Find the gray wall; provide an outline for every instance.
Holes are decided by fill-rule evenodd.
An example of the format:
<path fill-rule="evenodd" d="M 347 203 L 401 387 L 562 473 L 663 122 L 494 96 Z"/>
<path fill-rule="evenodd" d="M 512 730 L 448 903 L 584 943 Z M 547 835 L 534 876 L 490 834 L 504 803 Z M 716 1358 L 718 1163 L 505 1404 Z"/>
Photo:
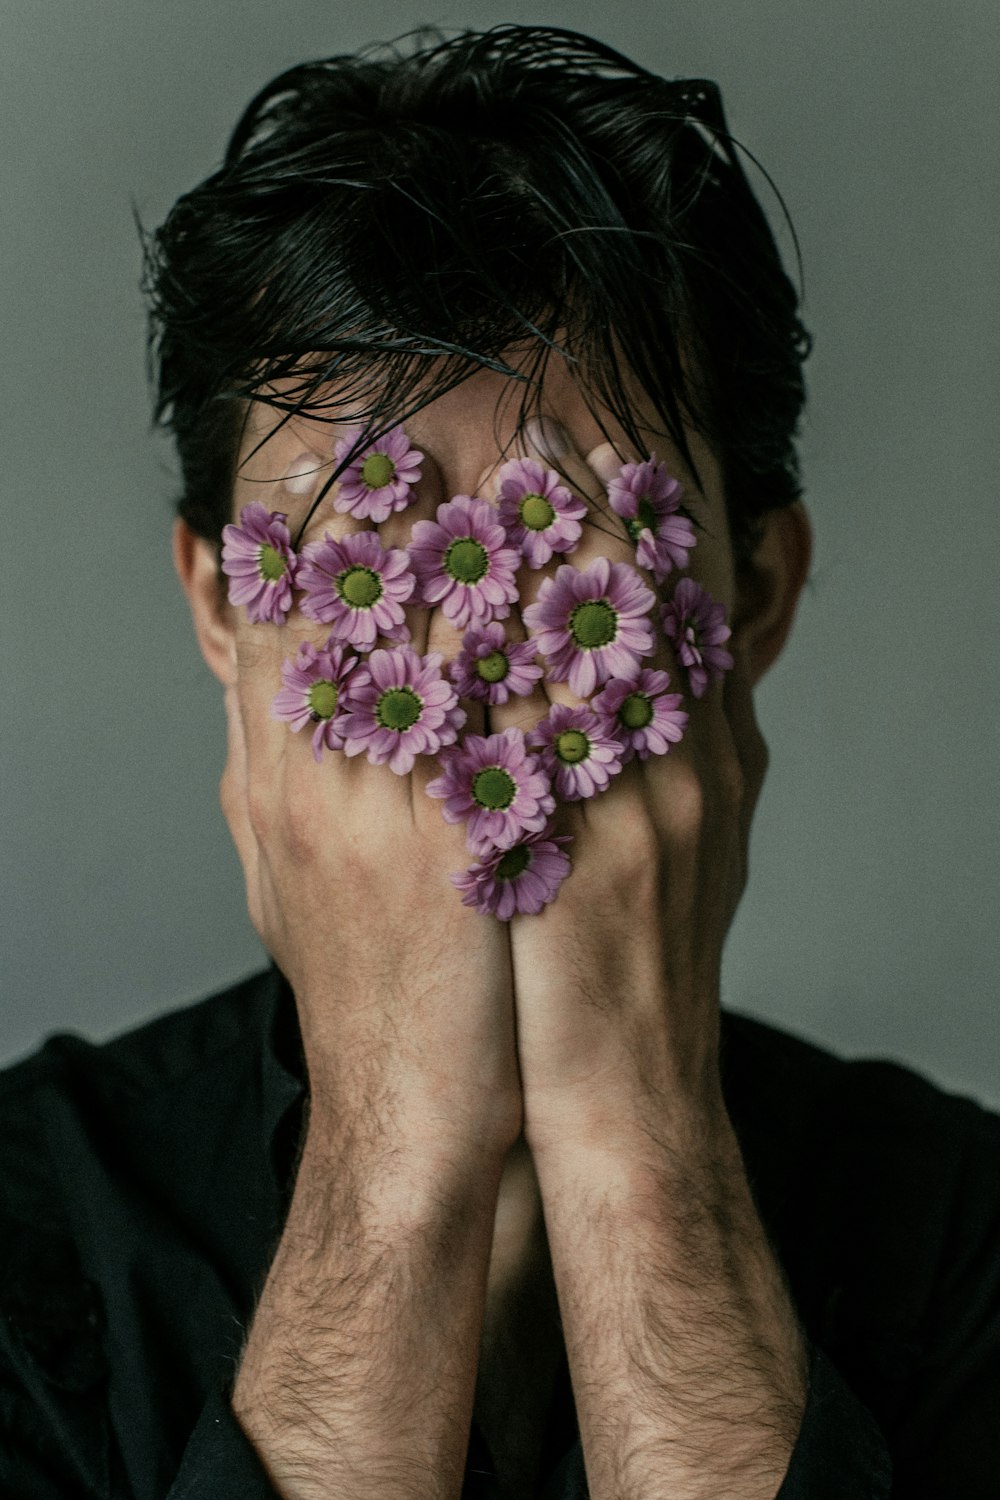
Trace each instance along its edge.
<path fill-rule="evenodd" d="M 849 1054 L 893 1056 L 953 1087 L 1000 1106 L 996 997 L 997 843 L 997 61 L 995 1 L 695 0 L 439 6 L 416 0 L 349 6 L 326 0 L 4 0 L 0 21 L 3 391 L 0 477 L 7 493 L 2 575 L 2 913 L 4 949 L 0 1057 L 17 1056 L 54 1028 L 103 1037 L 236 977 L 261 961 L 216 793 L 225 742 L 221 701 L 196 649 L 168 558 L 172 456 L 148 431 L 133 197 L 146 223 L 159 222 L 175 197 L 211 169 L 240 107 L 280 67 L 394 34 L 419 21 L 546 21 L 589 30 L 663 72 L 705 74 L 721 81 L 733 128 L 766 164 L 787 198 L 803 244 L 809 321 L 817 336 L 804 455 L 819 548 L 793 642 L 759 698 L 774 761 L 755 832 L 753 881 L 727 951 L 726 1001 Z"/>

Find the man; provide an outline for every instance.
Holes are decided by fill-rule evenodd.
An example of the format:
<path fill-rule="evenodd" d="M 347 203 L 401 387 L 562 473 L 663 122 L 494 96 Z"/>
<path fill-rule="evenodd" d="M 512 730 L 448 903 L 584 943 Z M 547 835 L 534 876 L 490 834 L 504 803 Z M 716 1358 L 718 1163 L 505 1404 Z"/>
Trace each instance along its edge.
<path fill-rule="evenodd" d="M 230 736 L 222 803 L 244 866 L 251 916 L 275 962 L 271 971 L 98 1049 L 63 1037 L 3 1076 L 4 1177 L 0 1480 L 11 1495 L 160 1496 L 647 1497 L 987 1496 L 995 1485 L 1000 1384 L 999 1120 L 892 1064 L 849 1062 L 719 1007 L 721 948 L 745 881 L 750 819 L 767 765 L 752 690 L 783 649 L 811 555 L 794 454 L 807 339 L 765 220 L 742 174 L 711 84 L 661 81 L 588 39 L 540 28 L 506 27 L 393 53 L 302 66 L 266 88 L 239 122 L 222 169 L 179 203 L 148 249 L 159 414 L 177 438 L 184 479 L 174 554 L 204 656 L 224 688 Z M 470 863 L 464 831 L 426 794 L 441 766 L 426 754 L 405 775 L 290 732 L 271 712 L 287 658 L 330 632 L 300 610 L 266 624 L 228 601 L 222 535 L 255 502 L 286 518 L 296 551 L 370 532 L 398 549 L 454 495 L 497 500 L 505 462 L 535 460 L 588 506 L 572 567 L 636 562 L 634 540 L 607 501 L 621 466 L 654 453 L 680 481 L 696 544 L 683 570 L 726 610 L 731 668 L 697 685 L 679 635 L 663 634 L 649 660 L 685 692 L 686 731 L 666 754 L 632 758 L 599 796 L 559 805 L 553 826 L 570 839 L 571 871 L 544 910 L 503 921 L 463 903 L 448 877 Z M 412 507 L 375 521 L 337 510 L 338 440 L 358 425 L 404 428 L 422 463 Z M 553 705 L 582 701 L 552 673 L 529 692 L 489 706 L 468 698 L 464 733 L 529 732 Z M 452 616 L 409 603 L 404 614 L 414 651 L 453 660 L 464 639 Z M 524 638 L 558 560 L 522 569 L 506 639 Z"/>

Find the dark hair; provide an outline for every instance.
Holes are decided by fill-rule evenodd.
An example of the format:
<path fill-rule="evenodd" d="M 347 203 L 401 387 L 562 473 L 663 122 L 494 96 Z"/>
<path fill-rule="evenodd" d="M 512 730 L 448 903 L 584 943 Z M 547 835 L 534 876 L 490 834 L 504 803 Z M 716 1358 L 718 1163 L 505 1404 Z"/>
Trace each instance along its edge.
<path fill-rule="evenodd" d="M 293 67 L 255 96 L 237 125 L 220 169 L 178 201 L 160 230 L 143 238 L 156 422 L 174 433 L 184 478 L 178 511 L 199 534 L 217 540 L 227 519 L 247 399 L 334 420 L 342 405 L 367 416 L 369 433 L 384 431 L 485 365 L 522 382 L 521 421 L 537 407 L 539 383 L 552 352 L 571 361 L 578 387 L 610 410 L 638 446 L 623 379 L 630 367 L 696 476 L 683 422 L 700 431 L 720 460 L 737 559 L 750 556 L 760 515 L 801 495 L 795 440 L 804 399 L 802 365 L 810 344 L 767 221 L 746 179 L 714 82 L 659 78 L 601 43 L 563 29 L 507 24 L 448 37 L 424 27 L 392 44 Z M 513 347 L 531 352 L 528 364 L 515 370 L 503 355 Z M 338 384 L 336 409 L 322 388 Z M 289 381 L 280 397 L 267 387 Z"/>

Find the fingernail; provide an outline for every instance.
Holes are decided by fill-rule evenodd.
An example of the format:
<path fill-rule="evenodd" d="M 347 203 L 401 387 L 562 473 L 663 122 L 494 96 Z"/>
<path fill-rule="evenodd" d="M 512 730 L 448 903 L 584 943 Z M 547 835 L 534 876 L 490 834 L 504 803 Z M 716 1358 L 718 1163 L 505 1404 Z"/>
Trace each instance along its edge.
<path fill-rule="evenodd" d="M 531 419 L 524 428 L 526 441 L 546 458 L 557 459 L 571 452 L 571 446 L 567 435 L 563 427 L 551 418 Z"/>
<path fill-rule="evenodd" d="M 585 462 L 599 478 L 606 482 L 618 476 L 624 462 L 613 446 L 607 442 L 600 445 L 589 453 L 586 457 Z"/>
<path fill-rule="evenodd" d="M 307 452 L 299 455 L 290 466 L 284 480 L 284 487 L 293 494 L 304 494 L 313 488 L 322 462 L 318 454 Z"/>

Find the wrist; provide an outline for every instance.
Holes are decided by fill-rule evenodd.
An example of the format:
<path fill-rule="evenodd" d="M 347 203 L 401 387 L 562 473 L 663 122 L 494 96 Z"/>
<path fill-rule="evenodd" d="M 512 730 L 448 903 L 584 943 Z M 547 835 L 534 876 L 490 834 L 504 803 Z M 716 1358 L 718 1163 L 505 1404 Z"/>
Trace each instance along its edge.
<path fill-rule="evenodd" d="M 529 1094 L 526 1098 L 524 1132 L 540 1175 L 548 1167 L 557 1174 L 576 1163 L 587 1163 L 590 1171 L 603 1162 L 610 1179 L 622 1181 L 645 1166 L 660 1176 L 673 1169 L 686 1172 L 703 1169 L 713 1162 L 739 1155 L 739 1148 L 717 1076 L 713 1082 L 697 1092 L 682 1088 L 630 1095 L 609 1091 L 588 1101 L 549 1097 L 541 1104 Z"/>
<path fill-rule="evenodd" d="M 347 1216 L 382 1227 L 390 1223 L 402 1234 L 409 1224 L 420 1231 L 433 1220 L 492 1218 L 507 1150 L 504 1137 L 484 1132 L 477 1138 L 435 1128 L 423 1117 L 409 1124 L 397 1117 L 390 1128 L 369 1112 L 333 1119 L 312 1107 L 296 1179 L 295 1198 L 309 1201 L 317 1218 L 332 1223 Z"/>

